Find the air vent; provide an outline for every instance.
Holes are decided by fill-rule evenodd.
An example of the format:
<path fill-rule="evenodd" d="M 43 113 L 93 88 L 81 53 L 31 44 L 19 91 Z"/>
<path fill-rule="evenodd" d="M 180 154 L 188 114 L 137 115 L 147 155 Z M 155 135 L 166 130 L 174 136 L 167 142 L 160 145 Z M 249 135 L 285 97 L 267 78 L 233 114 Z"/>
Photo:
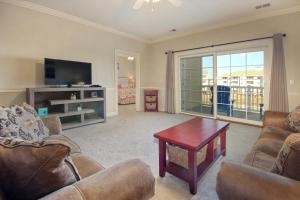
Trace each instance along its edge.
<path fill-rule="evenodd" d="M 267 3 L 265 4 L 259 5 L 254 8 L 258 10 L 261 9 L 266 8 L 271 6 L 271 3 Z"/>

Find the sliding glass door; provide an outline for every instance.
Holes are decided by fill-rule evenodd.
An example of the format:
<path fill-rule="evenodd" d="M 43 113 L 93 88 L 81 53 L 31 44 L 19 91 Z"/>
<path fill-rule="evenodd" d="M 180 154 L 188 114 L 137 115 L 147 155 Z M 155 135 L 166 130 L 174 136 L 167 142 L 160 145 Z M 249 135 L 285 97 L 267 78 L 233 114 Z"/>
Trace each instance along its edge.
<path fill-rule="evenodd" d="M 246 50 L 242 51 L 229 53 L 213 53 L 210 55 L 187 57 L 180 58 L 180 83 L 181 112 L 186 113 L 208 116 L 219 118 L 228 118 L 242 120 L 261 121 L 263 115 L 264 105 L 264 74 L 265 58 L 264 51 L 260 50 Z"/>
<path fill-rule="evenodd" d="M 247 51 L 241 53 L 223 54 L 217 56 L 217 83 L 218 87 L 217 91 L 218 95 L 218 115 L 247 120 L 261 121 L 263 113 L 264 101 L 264 51 Z"/>
<path fill-rule="evenodd" d="M 184 58 L 181 59 L 181 112 L 200 114 L 202 115 L 213 116 L 213 102 L 211 97 L 211 93 L 213 90 L 213 58 L 212 54 L 207 56 L 200 56 Z"/>

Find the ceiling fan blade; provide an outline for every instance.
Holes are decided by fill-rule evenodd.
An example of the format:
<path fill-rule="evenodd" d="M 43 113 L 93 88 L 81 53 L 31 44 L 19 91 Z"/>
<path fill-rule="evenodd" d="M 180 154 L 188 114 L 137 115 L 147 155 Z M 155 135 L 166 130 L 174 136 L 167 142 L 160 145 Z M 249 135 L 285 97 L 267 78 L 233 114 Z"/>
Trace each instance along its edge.
<path fill-rule="evenodd" d="M 133 7 L 133 9 L 137 9 L 136 10 L 141 8 L 145 0 L 137 0 Z"/>
<path fill-rule="evenodd" d="M 170 3 L 177 7 L 181 6 L 182 5 L 182 1 L 180 0 L 168 0 Z"/>

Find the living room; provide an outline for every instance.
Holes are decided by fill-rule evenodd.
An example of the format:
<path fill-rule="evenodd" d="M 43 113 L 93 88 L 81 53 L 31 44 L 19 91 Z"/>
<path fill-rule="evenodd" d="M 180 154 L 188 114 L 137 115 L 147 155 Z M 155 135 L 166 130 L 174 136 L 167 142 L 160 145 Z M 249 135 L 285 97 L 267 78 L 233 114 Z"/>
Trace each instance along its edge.
<path fill-rule="evenodd" d="M 299 127 L 298 107 L 300 99 L 299 74 L 300 26 L 300 2 L 296 0 L 281 1 L 277 0 L 244 2 L 235 0 L 211 2 L 207 0 L 112 1 L 78 0 L 71 3 L 65 0 L 0 0 L 0 107 L 1 158 L 0 166 L 7 167 L 10 159 L 20 160 L 19 166 L 33 167 L 28 164 L 30 158 L 23 155 L 4 158 L 12 154 L 5 145 L 5 135 L 14 135 L 1 125 L 8 120 L 4 116 L 8 109 L 31 110 L 55 136 L 45 141 L 52 144 L 60 141 L 78 155 L 72 158 L 81 178 L 54 189 L 50 186 L 33 196 L 26 193 L 27 187 L 16 181 L 25 181 L 20 173 L 9 184 L 5 181 L 0 184 L 0 199 L 102 199 L 300 199 L 299 187 L 300 175 L 293 170 L 299 167 L 297 155 L 300 142 L 295 136 Z M 135 66 L 134 80 L 130 74 L 124 79 L 131 90 L 128 99 L 134 94 L 132 102 L 125 100 L 127 105 L 119 106 L 120 88 L 117 59 L 120 55 L 129 61 L 133 58 Z M 50 65 L 47 58 L 57 64 L 57 69 L 64 63 L 71 67 L 65 73 L 72 76 L 47 82 L 51 75 L 47 70 Z M 195 138 L 191 135 L 186 138 L 186 146 L 171 135 L 174 125 L 177 130 L 195 127 Z M 187 149 L 194 149 L 195 156 L 200 160 L 191 164 Z M 13 179 L 5 174 L 11 174 L 15 166 L 1 174 L 1 179 Z M 87 77 L 87 81 L 67 82 L 75 77 Z M 29 182 L 40 187 L 28 189 L 33 193 L 46 183 Z M 80 64 L 85 71 L 79 72 L 73 69 Z M 291 160 L 280 157 L 291 152 Z M 191 166 L 198 165 L 192 174 Z M 144 180 L 135 180 L 138 174 Z M 191 143 L 200 142 L 195 148 Z M 14 182 L 19 188 L 11 188 Z M 116 189 L 110 188 L 109 184 L 115 185 Z M 174 167 L 169 164 L 173 158 Z M 293 146 L 292 151 L 285 146 Z M 35 107 L 33 112 L 28 106 Z M 85 82 L 78 86 L 77 82 Z M 24 101 L 28 104 L 23 108 Z"/>

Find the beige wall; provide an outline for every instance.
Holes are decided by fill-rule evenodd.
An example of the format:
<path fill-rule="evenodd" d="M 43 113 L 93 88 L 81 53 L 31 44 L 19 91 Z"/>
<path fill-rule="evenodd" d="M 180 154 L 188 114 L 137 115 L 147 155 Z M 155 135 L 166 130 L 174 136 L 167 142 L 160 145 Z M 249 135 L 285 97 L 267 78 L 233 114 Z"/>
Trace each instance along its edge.
<path fill-rule="evenodd" d="M 44 57 L 93 62 L 93 83 L 102 85 L 108 88 L 107 92 L 108 100 L 107 109 L 109 114 L 116 111 L 116 104 L 114 72 L 114 50 L 119 49 L 133 52 L 137 52 L 141 54 L 141 89 L 150 88 L 158 88 L 160 92 L 159 110 L 164 110 L 165 66 L 166 58 L 164 54 L 166 50 L 175 50 L 195 47 L 270 35 L 279 32 L 283 32 L 288 34 L 285 43 L 287 74 L 288 80 L 295 80 L 295 85 L 288 85 L 290 104 L 291 109 L 300 102 L 300 78 L 299 80 L 300 69 L 299 65 L 300 61 L 300 26 L 298 25 L 300 20 L 300 13 L 279 16 L 219 29 L 204 32 L 184 37 L 174 39 L 150 45 L 87 26 L 49 15 L 40 13 L 35 11 L 6 4 L 0 2 L 0 105 L 14 104 L 25 100 L 24 88 L 43 84 L 43 61 Z"/>
<path fill-rule="evenodd" d="M 27 87 L 31 87 L 43 84 L 43 61 L 45 57 L 80 61 L 93 62 L 93 83 L 102 85 L 108 88 L 107 93 L 108 99 L 108 103 L 107 107 L 108 113 L 114 113 L 116 110 L 115 85 L 114 74 L 115 66 L 114 55 L 115 49 L 119 49 L 134 52 L 139 52 L 141 55 L 141 69 L 147 68 L 147 46 L 143 43 L 94 28 L 49 15 L 40 13 L 29 9 L 18 7 L 3 3 L 0 3 L 0 100 L 0 105 L 7 104 L 18 103 L 25 100 L 24 89 Z M 18 89 L 14 91 L 5 92 L 9 89 Z"/>
<path fill-rule="evenodd" d="M 148 68 L 144 70 L 142 74 L 144 85 L 151 87 L 158 88 L 160 91 L 161 98 L 164 98 L 166 65 L 166 57 L 164 53 L 167 50 L 176 50 L 196 47 L 227 42 L 242 40 L 271 35 L 278 32 L 287 33 L 288 36 L 285 40 L 285 51 L 286 57 L 287 79 L 290 80 L 295 80 L 295 85 L 288 85 L 290 108 L 294 107 L 300 103 L 300 80 L 299 76 L 300 72 L 300 28 L 299 24 L 300 20 L 300 13 L 292 14 L 274 17 L 247 23 L 219 29 L 204 32 L 184 37 L 174 39 L 157 43 L 150 46 L 150 56 L 151 64 Z M 164 101 L 160 101 L 160 109 L 164 110 Z"/>

